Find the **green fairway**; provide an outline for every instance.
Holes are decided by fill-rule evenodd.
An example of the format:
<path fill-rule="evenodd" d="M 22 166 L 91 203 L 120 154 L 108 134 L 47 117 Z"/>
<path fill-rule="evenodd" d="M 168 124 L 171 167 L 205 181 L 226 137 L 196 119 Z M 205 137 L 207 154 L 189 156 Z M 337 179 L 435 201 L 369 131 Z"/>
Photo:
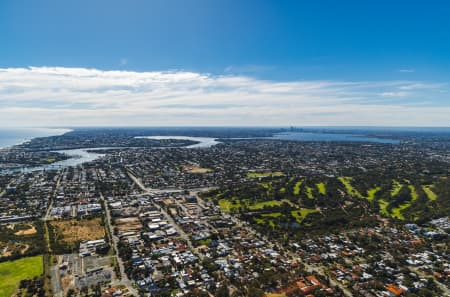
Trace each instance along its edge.
<path fill-rule="evenodd" d="M 261 186 L 265 189 L 269 191 L 272 189 L 272 182 L 268 182 L 266 183 L 261 183 Z"/>
<path fill-rule="evenodd" d="M 220 199 L 219 201 L 219 205 L 222 210 L 226 212 L 229 212 L 233 209 L 239 209 L 241 206 L 239 201 L 238 200 L 236 204 L 226 199 Z"/>
<path fill-rule="evenodd" d="M 377 187 L 372 189 L 371 189 L 367 191 L 367 198 L 369 201 L 373 201 L 375 197 L 375 194 L 382 189 L 380 188 L 382 187 Z"/>
<path fill-rule="evenodd" d="M 267 224 L 267 222 L 269 226 L 273 228 L 275 227 L 275 224 L 273 220 L 281 216 L 281 214 L 280 212 L 276 212 L 274 213 L 262 214 L 263 219 L 254 218 L 255 222 L 258 224 Z"/>
<path fill-rule="evenodd" d="M 17 289 L 20 281 L 26 279 L 31 279 L 37 276 L 42 275 L 43 271 L 43 265 L 42 256 L 36 256 L 32 257 L 24 258 L 18 260 L 5 262 L 0 263 L 0 297 L 10 297 Z"/>
<path fill-rule="evenodd" d="M 286 200 L 269 200 L 271 201 L 266 201 L 258 202 L 254 204 L 250 205 L 247 205 L 249 210 L 258 210 L 264 208 L 265 206 L 270 207 L 275 206 L 279 206 L 286 202 L 287 203 L 291 205 L 293 204 L 290 201 Z"/>
<path fill-rule="evenodd" d="M 263 217 L 269 217 L 276 218 L 281 216 L 281 213 L 279 212 L 276 212 L 272 213 L 262 214 Z"/>
<path fill-rule="evenodd" d="M 383 215 L 388 216 L 386 217 L 390 216 L 389 212 L 387 211 L 387 207 L 389 204 L 390 203 L 385 200 L 381 199 L 378 200 L 380 211 Z"/>
<path fill-rule="evenodd" d="M 312 192 L 312 188 L 307 186 L 305 188 L 306 192 L 306 196 L 310 199 L 314 199 L 313 193 Z"/>
<path fill-rule="evenodd" d="M 264 224 L 265 220 L 260 218 L 253 218 L 254 221 L 258 224 Z"/>
<path fill-rule="evenodd" d="M 433 185 L 423 185 L 422 188 L 426 195 L 429 200 L 433 201 L 437 199 L 437 195 L 432 191 Z"/>
<path fill-rule="evenodd" d="M 339 181 L 345 186 L 346 191 L 348 195 L 359 198 L 364 198 L 358 190 L 357 190 L 352 186 L 350 182 L 354 179 L 350 177 L 338 177 Z"/>
<path fill-rule="evenodd" d="M 392 197 L 396 196 L 399 193 L 403 186 L 401 183 L 395 180 L 393 180 L 391 192 L 391 197 Z"/>
<path fill-rule="evenodd" d="M 259 225 L 264 225 L 268 223 L 269 226 L 273 228 L 275 227 L 275 224 L 272 219 L 266 220 L 267 219 L 253 218 L 254 221 Z"/>
<path fill-rule="evenodd" d="M 300 189 L 303 182 L 303 180 L 301 180 L 297 182 L 294 187 L 293 191 L 294 195 L 299 195 L 300 193 Z"/>
<path fill-rule="evenodd" d="M 406 203 L 396 208 L 392 208 L 392 217 L 400 220 L 404 220 L 405 219 L 402 213 L 403 210 L 411 206 L 411 203 L 409 202 Z"/>
<path fill-rule="evenodd" d="M 322 182 L 321 182 L 316 185 L 319 193 L 323 195 L 326 195 L 326 191 L 325 184 Z"/>
<path fill-rule="evenodd" d="M 293 206 L 292 202 L 289 202 L 291 201 L 285 199 L 281 200 L 273 200 L 257 202 L 252 204 L 249 203 L 251 202 L 247 199 L 239 200 L 232 200 L 232 201 L 225 199 L 220 199 L 218 202 L 219 206 L 222 210 L 226 212 L 230 212 L 232 210 L 237 210 L 244 207 L 244 206 L 250 210 L 260 210 L 266 207 L 280 206 L 284 203 L 288 203 L 289 205 Z"/>
<path fill-rule="evenodd" d="M 414 186 L 413 185 L 409 185 L 408 187 L 410 190 L 412 201 L 416 201 L 418 199 L 418 195 L 416 191 Z"/>
<path fill-rule="evenodd" d="M 305 219 L 308 214 L 316 212 L 318 210 L 312 209 L 302 208 L 302 209 L 291 211 L 291 215 L 295 218 L 298 223 L 300 223 Z"/>
<path fill-rule="evenodd" d="M 268 225 L 272 227 L 275 227 L 276 225 L 274 221 L 283 215 L 279 212 L 272 212 L 274 213 L 269 213 L 261 214 L 262 218 L 253 218 L 253 219 L 257 224 L 264 225 L 262 224 Z M 299 224 L 306 218 L 308 214 L 313 213 L 318 211 L 314 209 L 301 208 L 301 209 L 291 211 L 292 218 L 293 216 Z"/>
<path fill-rule="evenodd" d="M 250 178 L 254 178 L 267 177 L 271 176 L 272 177 L 276 177 L 283 176 L 284 174 L 283 172 L 277 171 L 275 172 L 269 172 L 257 173 L 251 172 L 247 174 L 247 177 Z"/>

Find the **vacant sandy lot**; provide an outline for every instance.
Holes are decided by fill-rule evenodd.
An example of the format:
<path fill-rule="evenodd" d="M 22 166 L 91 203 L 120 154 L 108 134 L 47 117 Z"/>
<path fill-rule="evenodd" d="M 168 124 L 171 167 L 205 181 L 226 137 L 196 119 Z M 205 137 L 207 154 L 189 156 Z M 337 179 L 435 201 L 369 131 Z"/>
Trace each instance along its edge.
<path fill-rule="evenodd" d="M 135 217 L 132 217 L 128 218 L 123 218 L 117 219 L 115 220 L 115 224 L 118 230 L 121 231 L 126 231 L 139 230 L 143 227 L 141 222 L 140 222 L 139 218 Z"/>
<path fill-rule="evenodd" d="M 21 236 L 22 235 L 31 235 L 36 233 L 37 231 L 34 225 L 30 224 L 27 226 L 30 228 L 22 230 L 21 230 L 13 234 Z"/>
<path fill-rule="evenodd" d="M 211 172 L 212 170 L 207 168 L 203 168 L 195 165 L 186 165 L 182 167 L 185 172 L 197 174 L 203 174 Z"/>
<path fill-rule="evenodd" d="M 95 219 L 83 220 L 75 220 L 53 221 L 50 223 L 55 231 L 57 238 L 67 243 L 76 243 L 83 240 L 93 240 L 103 238 L 105 237 L 105 230 L 101 223 L 101 218 L 93 218 Z"/>
<path fill-rule="evenodd" d="M 0 257 L 8 257 L 14 254 L 23 254 L 28 251 L 28 249 L 31 247 L 27 244 L 22 243 L 6 242 L 0 242 Z"/>

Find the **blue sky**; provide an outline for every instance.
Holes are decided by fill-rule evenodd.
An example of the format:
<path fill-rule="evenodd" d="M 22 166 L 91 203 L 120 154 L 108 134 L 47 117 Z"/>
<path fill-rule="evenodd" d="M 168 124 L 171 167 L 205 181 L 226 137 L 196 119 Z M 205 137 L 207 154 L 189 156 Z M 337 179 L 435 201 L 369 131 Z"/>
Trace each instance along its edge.
<path fill-rule="evenodd" d="M 215 1 L 210 0 L 198 1 L 36 1 L 0 1 L 0 78 L 5 83 L 0 88 L 2 123 L 12 114 L 23 124 L 32 125 L 36 120 L 46 125 L 110 125 L 118 118 L 125 124 L 162 125 L 153 113 L 165 114 L 166 124 L 225 125 L 232 119 L 236 124 L 311 125 L 450 125 L 445 113 L 450 109 L 449 85 L 450 73 L 450 5 L 445 1 Z M 110 108 L 95 119 L 84 115 L 95 114 L 109 104 Z M 190 75 L 190 87 L 177 83 Z M 286 104 L 287 110 L 278 108 L 280 100 Z M 115 76 L 111 71 L 122 71 L 121 75 Z M 34 120 L 27 120 L 26 114 L 31 114 Z M 283 112 L 298 112 L 287 116 Z M 54 117 L 55 112 L 66 117 Z M 206 113 L 215 115 L 207 118 Z"/>

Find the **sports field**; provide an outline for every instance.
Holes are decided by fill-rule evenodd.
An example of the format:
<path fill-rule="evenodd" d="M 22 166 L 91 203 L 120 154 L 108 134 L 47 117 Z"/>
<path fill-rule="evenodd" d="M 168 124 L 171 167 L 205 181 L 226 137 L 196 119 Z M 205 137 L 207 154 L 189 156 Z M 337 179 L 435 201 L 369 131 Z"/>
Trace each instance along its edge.
<path fill-rule="evenodd" d="M 43 263 L 42 256 L 34 256 L 11 261 L 4 262 L 0 263 L 0 297 L 10 297 L 16 291 L 21 280 L 34 278 L 34 277 L 42 275 L 43 271 Z"/>

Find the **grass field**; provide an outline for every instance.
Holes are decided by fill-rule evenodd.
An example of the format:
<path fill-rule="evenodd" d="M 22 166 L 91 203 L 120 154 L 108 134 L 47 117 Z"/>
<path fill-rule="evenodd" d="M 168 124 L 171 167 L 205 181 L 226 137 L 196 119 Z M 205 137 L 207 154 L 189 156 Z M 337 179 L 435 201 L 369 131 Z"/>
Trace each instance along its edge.
<path fill-rule="evenodd" d="M 56 162 L 56 159 L 54 158 L 47 158 L 45 161 L 45 163 L 50 164 Z"/>
<path fill-rule="evenodd" d="M 218 202 L 219 206 L 222 210 L 226 212 L 230 212 L 232 210 L 237 210 L 245 205 L 248 209 L 253 211 L 256 210 L 260 210 L 267 206 L 267 207 L 278 206 L 282 205 L 283 203 L 287 203 L 291 205 L 294 205 L 288 200 L 273 200 L 257 202 L 252 204 L 250 204 L 248 200 L 235 200 L 231 201 L 226 199 L 220 199 Z"/>
<path fill-rule="evenodd" d="M 0 263 L 0 297 L 10 297 L 17 289 L 20 281 L 26 279 L 31 279 L 37 276 L 42 275 L 43 271 L 43 265 L 42 256 L 36 256 L 32 257 L 23 258 L 18 260 L 5 262 Z"/>
<path fill-rule="evenodd" d="M 263 217 L 269 217 L 276 218 L 281 216 L 281 213 L 279 212 L 276 212 L 272 213 L 262 214 Z"/>
<path fill-rule="evenodd" d="M 266 224 L 268 221 L 269 226 L 273 228 L 274 226 L 275 228 L 275 224 L 273 220 L 281 216 L 281 213 L 279 212 L 273 212 L 275 213 L 270 213 L 262 214 L 263 219 L 258 218 L 254 218 L 255 222 L 258 224 Z"/>
<path fill-rule="evenodd" d="M 284 173 L 279 171 L 275 171 L 277 172 L 269 172 L 257 173 L 251 172 L 247 174 L 247 177 L 250 178 L 254 178 L 267 177 L 271 176 L 272 177 L 279 177 L 284 175 Z"/>
<path fill-rule="evenodd" d="M 401 183 L 395 180 L 393 180 L 391 192 L 391 197 L 392 197 L 396 196 L 399 193 L 403 186 Z"/>
<path fill-rule="evenodd" d="M 272 182 L 268 182 L 264 183 L 261 183 L 261 186 L 268 191 L 271 191 L 273 186 L 272 187 Z"/>
<path fill-rule="evenodd" d="M 405 219 L 402 213 L 401 212 L 405 209 L 411 206 L 411 203 L 408 202 L 404 204 L 399 206 L 400 207 L 394 208 L 392 210 L 392 217 L 400 220 L 404 220 Z"/>
<path fill-rule="evenodd" d="M 408 185 L 409 190 L 410 188 L 411 197 L 412 201 L 416 201 L 418 199 L 418 195 L 414 186 L 412 185 Z"/>
<path fill-rule="evenodd" d="M 268 225 L 273 228 L 275 227 L 275 224 L 272 219 L 266 220 L 267 219 L 254 218 L 254 220 L 257 224 L 262 225 L 266 224 L 268 221 Z"/>
<path fill-rule="evenodd" d="M 233 208 L 239 208 L 240 206 L 241 205 L 236 205 L 236 206 L 230 201 L 226 199 L 220 199 L 218 203 L 220 208 L 224 211 L 226 212 L 230 212 Z"/>
<path fill-rule="evenodd" d="M 323 195 L 326 195 L 326 188 L 324 183 L 322 182 L 321 182 L 316 185 L 319 193 Z"/>
<path fill-rule="evenodd" d="M 312 193 L 312 188 L 307 186 L 305 188 L 306 192 L 306 196 L 310 199 L 314 199 L 313 192 Z"/>
<path fill-rule="evenodd" d="M 286 202 L 287 203 L 291 205 L 293 204 L 290 201 L 286 200 L 269 200 L 271 201 L 266 201 L 258 202 L 254 204 L 250 205 L 248 205 L 248 208 L 251 210 L 258 210 L 263 208 L 266 206 L 270 207 L 273 206 L 278 206 Z"/>
<path fill-rule="evenodd" d="M 387 207 L 389 204 L 390 203 L 385 200 L 381 199 L 379 199 L 378 202 L 380 210 L 380 214 L 381 213 L 384 215 L 389 217 L 390 215 L 388 211 L 387 212 Z"/>
<path fill-rule="evenodd" d="M 377 187 L 372 189 L 371 189 L 367 191 L 367 198 L 369 201 L 373 201 L 375 197 L 375 194 L 382 189 L 380 188 L 382 187 Z"/>
<path fill-rule="evenodd" d="M 338 177 L 339 181 L 345 186 L 346 191 L 348 195 L 359 198 L 364 198 L 361 193 L 357 190 L 351 185 L 351 181 L 354 180 L 350 177 Z"/>
<path fill-rule="evenodd" d="M 305 219 L 308 214 L 316 212 L 318 210 L 313 209 L 301 208 L 303 209 L 291 211 L 291 215 L 295 218 L 298 223 L 300 223 Z"/>
<path fill-rule="evenodd" d="M 295 184 L 293 191 L 294 195 L 299 195 L 300 193 L 300 189 L 303 182 L 303 180 L 299 181 Z"/>
<path fill-rule="evenodd" d="M 437 196 L 432 190 L 433 185 L 423 185 L 422 188 L 426 195 L 429 200 L 433 201 L 437 199 Z"/>

